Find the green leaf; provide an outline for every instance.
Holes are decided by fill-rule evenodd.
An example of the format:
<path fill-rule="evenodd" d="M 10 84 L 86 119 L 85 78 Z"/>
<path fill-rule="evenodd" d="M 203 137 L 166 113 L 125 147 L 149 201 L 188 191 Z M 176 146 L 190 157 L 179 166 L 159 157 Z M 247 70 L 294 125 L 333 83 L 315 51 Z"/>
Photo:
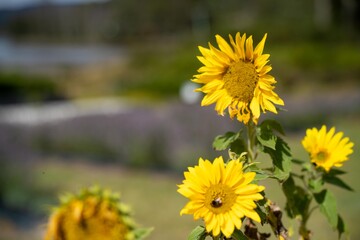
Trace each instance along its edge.
<path fill-rule="evenodd" d="M 275 120 L 271 119 L 268 119 L 264 120 L 261 124 L 261 126 L 265 126 L 269 129 L 274 130 L 278 132 L 283 135 L 285 135 L 285 133 L 280 123 Z"/>
<path fill-rule="evenodd" d="M 256 173 L 255 177 L 253 181 L 255 182 L 257 181 L 266 179 L 270 177 L 270 174 L 267 172 L 261 169 L 257 166 L 258 165 L 254 163 L 253 165 L 248 165 L 248 170 L 252 172 L 255 172 Z"/>
<path fill-rule="evenodd" d="M 273 177 L 277 178 L 279 181 L 283 181 L 287 179 L 289 176 L 291 169 L 292 158 L 290 149 L 286 142 L 284 141 L 279 137 L 278 136 L 276 143 L 275 150 L 270 148 L 265 147 L 264 150 L 265 153 L 269 154 L 272 160 L 274 169 L 273 172 Z"/>
<path fill-rule="evenodd" d="M 267 219 L 268 221 L 267 217 L 268 217 L 266 209 L 262 206 L 259 205 L 261 204 L 255 203 L 257 204 L 257 208 L 254 209 L 258 214 L 261 220 L 261 224 L 263 225 L 263 224 L 267 223 Z"/>
<path fill-rule="evenodd" d="M 339 187 L 350 191 L 354 191 L 351 187 L 342 180 L 334 175 L 324 175 L 323 179 L 325 182 Z"/>
<path fill-rule="evenodd" d="M 260 170 L 255 170 L 254 173 L 255 171 L 256 175 L 253 181 L 257 181 L 264 180 L 270 177 L 270 175 L 264 171 Z"/>
<path fill-rule="evenodd" d="M 300 215 L 304 217 L 304 216 L 308 211 L 311 202 L 311 198 L 304 189 L 296 185 L 295 186 L 295 182 L 291 176 L 282 184 L 282 188 L 287 200 L 285 209 L 287 213 L 290 218 L 294 218 Z"/>
<path fill-rule="evenodd" d="M 258 141 L 261 145 L 272 149 L 275 150 L 276 143 L 277 139 L 277 137 L 269 127 L 268 129 L 268 126 L 259 125 L 261 126 L 257 128 L 257 132 L 256 136 Z"/>
<path fill-rule="evenodd" d="M 313 167 L 314 166 L 310 163 L 303 163 L 302 166 L 302 171 L 305 172 L 303 171 L 307 172 L 311 172 Z"/>
<path fill-rule="evenodd" d="M 239 240 L 248 240 L 248 239 L 245 235 L 241 230 L 235 229 L 235 230 L 232 235 L 232 238 L 230 239 Z"/>
<path fill-rule="evenodd" d="M 188 240 L 205 240 L 207 235 L 209 234 L 207 233 L 205 228 L 202 226 L 198 226 L 194 228 L 188 237 Z"/>
<path fill-rule="evenodd" d="M 237 139 L 231 143 L 229 147 L 231 151 L 239 155 L 242 153 L 246 151 L 246 147 L 243 139 L 237 138 L 239 139 Z"/>
<path fill-rule="evenodd" d="M 153 230 L 153 228 L 138 228 L 140 229 L 136 229 L 134 232 L 135 238 L 137 240 L 141 240 L 147 237 Z"/>
<path fill-rule="evenodd" d="M 232 132 L 228 132 L 223 135 L 220 135 L 215 138 L 213 144 L 213 148 L 218 151 L 224 150 L 230 147 L 230 144 L 237 140 L 240 136 L 240 132 L 236 133 Z"/>
<path fill-rule="evenodd" d="M 266 210 L 265 212 L 267 213 L 267 208 L 266 208 L 268 204 L 269 203 L 267 198 L 265 196 L 265 192 L 263 191 L 259 193 L 265 198 L 256 201 L 256 204 L 261 207 L 265 207 L 263 208 Z"/>
<path fill-rule="evenodd" d="M 256 136 L 258 141 L 262 147 L 261 150 L 266 153 L 269 154 L 272 160 L 274 168 L 273 171 L 273 177 L 277 178 L 279 181 L 283 181 L 287 179 L 290 173 L 292 160 L 290 148 L 285 141 L 274 133 L 274 130 L 284 135 L 284 132 L 280 124 L 274 120 L 264 120 L 257 129 L 257 134 Z"/>
<path fill-rule="evenodd" d="M 345 171 L 337 169 L 332 168 L 331 170 L 330 168 L 330 170 L 326 175 L 330 176 L 329 175 L 333 176 L 338 175 L 342 175 L 346 173 Z"/>
<path fill-rule="evenodd" d="M 339 214 L 338 216 L 338 220 L 337 229 L 339 236 L 338 234 L 338 239 L 340 239 L 342 234 L 345 233 L 347 233 L 348 230 L 346 225 L 344 221 L 343 220 Z"/>
<path fill-rule="evenodd" d="M 318 203 L 320 208 L 320 212 L 325 215 L 328 221 L 333 228 L 336 228 L 338 224 L 338 220 L 337 205 L 336 200 L 332 193 L 329 191 L 325 189 L 319 193 L 314 194 L 315 199 L 317 203 Z"/>

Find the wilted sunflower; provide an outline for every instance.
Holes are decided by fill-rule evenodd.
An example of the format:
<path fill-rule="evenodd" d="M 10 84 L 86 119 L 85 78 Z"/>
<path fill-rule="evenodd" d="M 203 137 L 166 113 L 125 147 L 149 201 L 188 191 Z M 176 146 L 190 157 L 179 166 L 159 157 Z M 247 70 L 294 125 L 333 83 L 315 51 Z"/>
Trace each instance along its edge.
<path fill-rule="evenodd" d="M 222 116 L 227 108 L 231 118 L 236 116 L 239 121 L 247 124 L 250 119 L 256 124 L 262 112 L 270 111 L 277 114 L 277 110 L 274 104 L 280 105 L 284 105 L 283 100 L 273 91 L 276 81 L 274 77 L 268 74 L 272 68 L 268 63 L 269 54 L 263 54 L 263 50 L 267 34 L 253 50 L 253 41 L 252 36 L 246 39 L 246 33 L 241 37 L 239 31 L 234 38 L 229 34 L 230 45 L 220 36 L 216 34 L 216 39 L 219 49 L 216 48 L 209 43 L 209 48 L 198 47 L 202 55 L 197 58 L 205 65 L 198 69 L 199 74 L 194 76 L 193 82 L 205 85 L 196 90 L 206 93 L 200 105 L 205 106 L 216 103 L 215 110 Z"/>
<path fill-rule="evenodd" d="M 343 138 L 343 132 L 339 132 L 335 134 L 335 127 L 332 127 L 327 133 L 327 128 L 323 125 L 320 130 L 314 128 L 306 130 L 306 135 L 302 141 L 302 144 L 305 149 L 310 155 L 311 162 L 312 162 L 318 167 L 322 167 L 328 172 L 333 166 L 337 167 L 341 167 L 344 161 L 348 161 L 348 156 L 353 152 L 352 148 L 355 144 L 351 142 L 348 137 Z"/>
<path fill-rule="evenodd" d="M 94 240 L 101 240 L 105 239 L 118 240 L 131 240 L 136 239 L 135 225 L 130 215 L 129 207 L 121 203 L 118 195 L 107 190 L 103 190 L 97 187 L 82 190 L 79 195 L 67 195 L 62 198 L 62 203 L 59 208 L 55 209 L 49 220 L 45 240 L 77 240 L 81 239 Z"/>
<path fill-rule="evenodd" d="M 225 165 L 222 157 L 217 157 L 212 164 L 209 160 L 199 159 L 199 165 L 194 167 L 189 167 L 187 172 L 184 173 L 185 179 L 179 187 L 178 192 L 190 200 L 179 214 L 193 214 L 195 220 L 202 218 L 205 222 L 206 231 L 210 233 L 214 236 L 218 236 L 222 232 L 225 237 L 229 238 L 233 233 L 235 228 L 240 229 L 242 224 L 241 218 L 246 217 L 250 218 L 260 223 L 260 218 L 257 212 L 255 211 L 256 205 L 254 201 L 264 199 L 260 192 L 264 190 L 264 187 L 249 183 L 255 178 L 255 172 L 250 172 L 244 173 L 242 163 L 238 160 L 232 160 Z"/>

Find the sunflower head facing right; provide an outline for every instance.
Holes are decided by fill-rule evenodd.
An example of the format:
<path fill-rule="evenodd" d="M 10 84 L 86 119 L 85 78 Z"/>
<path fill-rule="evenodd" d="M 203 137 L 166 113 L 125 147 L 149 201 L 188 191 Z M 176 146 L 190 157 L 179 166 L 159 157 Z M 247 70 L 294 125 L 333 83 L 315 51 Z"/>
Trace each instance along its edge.
<path fill-rule="evenodd" d="M 201 103 L 202 107 L 216 103 L 215 109 L 220 115 L 224 115 L 224 112 L 227 108 L 231 119 L 236 116 L 237 120 L 246 124 L 251 120 L 256 124 L 262 112 L 271 111 L 269 112 L 277 113 L 275 105 L 284 105 L 283 100 L 273 91 L 276 81 L 274 77 L 268 74 L 272 70 L 271 66 L 267 65 L 270 54 L 263 54 L 263 50 L 266 38 L 266 34 L 257 46 L 253 49 L 253 43 L 252 36 L 246 39 L 246 33 L 241 36 L 238 32 L 234 38 L 229 34 L 230 44 L 225 41 L 221 36 L 215 35 L 219 50 L 209 43 L 209 48 L 198 47 L 202 55 L 197 58 L 205 65 L 198 69 L 199 74 L 195 75 L 192 81 L 204 85 L 196 90 L 205 93 L 205 95 Z"/>
<path fill-rule="evenodd" d="M 306 134 L 302 141 L 302 144 L 305 150 L 309 153 L 311 161 L 315 166 L 323 168 L 326 172 L 330 171 L 332 167 L 341 167 L 345 161 L 349 159 L 349 155 L 353 153 L 353 149 L 354 143 L 350 141 L 349 137 L 343 137 L 343 132 L 335 132 L 335 127 L 333 127 L 327 132 L 327 128 L 324 124 L 320 129 L 315 128 L 307 129 Z"/>

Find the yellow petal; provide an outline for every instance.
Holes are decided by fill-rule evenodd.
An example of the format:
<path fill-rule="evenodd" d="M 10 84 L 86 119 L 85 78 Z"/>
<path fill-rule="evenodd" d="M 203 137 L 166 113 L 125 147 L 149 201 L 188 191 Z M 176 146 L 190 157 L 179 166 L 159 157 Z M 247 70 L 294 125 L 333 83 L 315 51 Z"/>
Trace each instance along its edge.
<path fill-rule="evenodd" d="M 220 35 L 216 35 L 216 40 L 221 51 L 222 51 L 227 54 L 227 55 L 230 59 L 235 60 L 235 56 L 233 51 L 231 47 L 229 45 Z"/>
<path fill-rule="evenodd" d="M 201 105 L 202 106 L 210 105 L 211 104 L 215 102 L 223 95 L 222 91 L 215 91 L 215 92 L 207 94 L 202 100 Z"/>
<path fill-rule="evenodd" d="M 246 59 L 250 61 L 254 60 L 253 59 L 253 40 L 251 35 L 247 40 L 246 38 Z"/>
<path fill-rule="evenodd" d="M 256 47 L 254 51 L 254 55 L 257 56 L 263 55 L 262 54 L 264 47 L 267 36 L 267 33 L 266 33 L 263 38 Z"/>
<path fill-rule="evenodd" d="M 260 114 L 260 105 L 257 98 L 253 98 L 250 104 L 250 107 L 251 111 L 255 118 L 259 118 Z"/>

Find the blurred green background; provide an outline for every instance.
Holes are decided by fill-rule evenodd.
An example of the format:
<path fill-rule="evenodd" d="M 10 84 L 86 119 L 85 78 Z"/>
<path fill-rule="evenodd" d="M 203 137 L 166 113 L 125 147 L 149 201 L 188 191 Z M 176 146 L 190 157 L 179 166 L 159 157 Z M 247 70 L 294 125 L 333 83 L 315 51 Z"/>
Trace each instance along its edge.
<path fill-rule="evenodd" d="M 189 166 L 196 164 L 199 157 L 212 158 L 227 152 L 215 152 L 210 148 L 214 137 L 227 131 L 236 131 L 242 126 L 238 123 L 216 115 L 213 107 L 199 108 L 199 95 L 192 94 L 193 85 L 187 84 L 201 64 L 195 58 L 199 54 L 197 46 L 206 46 L 208 41 L 215 44 L 215 33 L 226 37 L 239 31 L 253 36 L 255 44 L 268 32 L 265 52 L 271 54 L 272 73 L 278 81 L 276 92 L 284 99 L 286 110 L 278 115 L 266 114 L 265 118 L 277 118 L 285 128 L 294 156 L 305 160 L 307 156 L 300 143 L 306 129 L 326 124 L 344 132 L 355 144 L 355 150 L 343 169 L 349 173 L 342 178 L 354 188 L 354 193 L 332 188 L 338 200 L 338 208 L 349 227 L 351 239 L 360 239 L 360 231 L 357 226 L 360 216 L 359 152 L 360 136 L 360 0 L 249 1 L 241 0 L 214 1 L 210 0 L 141 0 L 137 1 L 121 0 L 104 1 L 70 0 L 16 0 L 0 2 L 0 240 L 42 239 L 50 207 L 58 203 L 59 194 L 96 184 L 121 192 L 125 202 L 133 207 L 135 220 L 143 227 L 156 227 L 149 239 L 185 239 L 192 228 L 201 222 L 193 222 L 191 216 L 179 217 L 179 211 L 187 201 L 175 191 L 182 180 L 182 172 Z M 315 216 L 310 223 L 315 239 L 333 239 L 337 236 L 319 213 L 315 211 Z M 279 185 L 274 182 L 266 185 L 271 199 L 284 207 L 284 202 Z"/>

